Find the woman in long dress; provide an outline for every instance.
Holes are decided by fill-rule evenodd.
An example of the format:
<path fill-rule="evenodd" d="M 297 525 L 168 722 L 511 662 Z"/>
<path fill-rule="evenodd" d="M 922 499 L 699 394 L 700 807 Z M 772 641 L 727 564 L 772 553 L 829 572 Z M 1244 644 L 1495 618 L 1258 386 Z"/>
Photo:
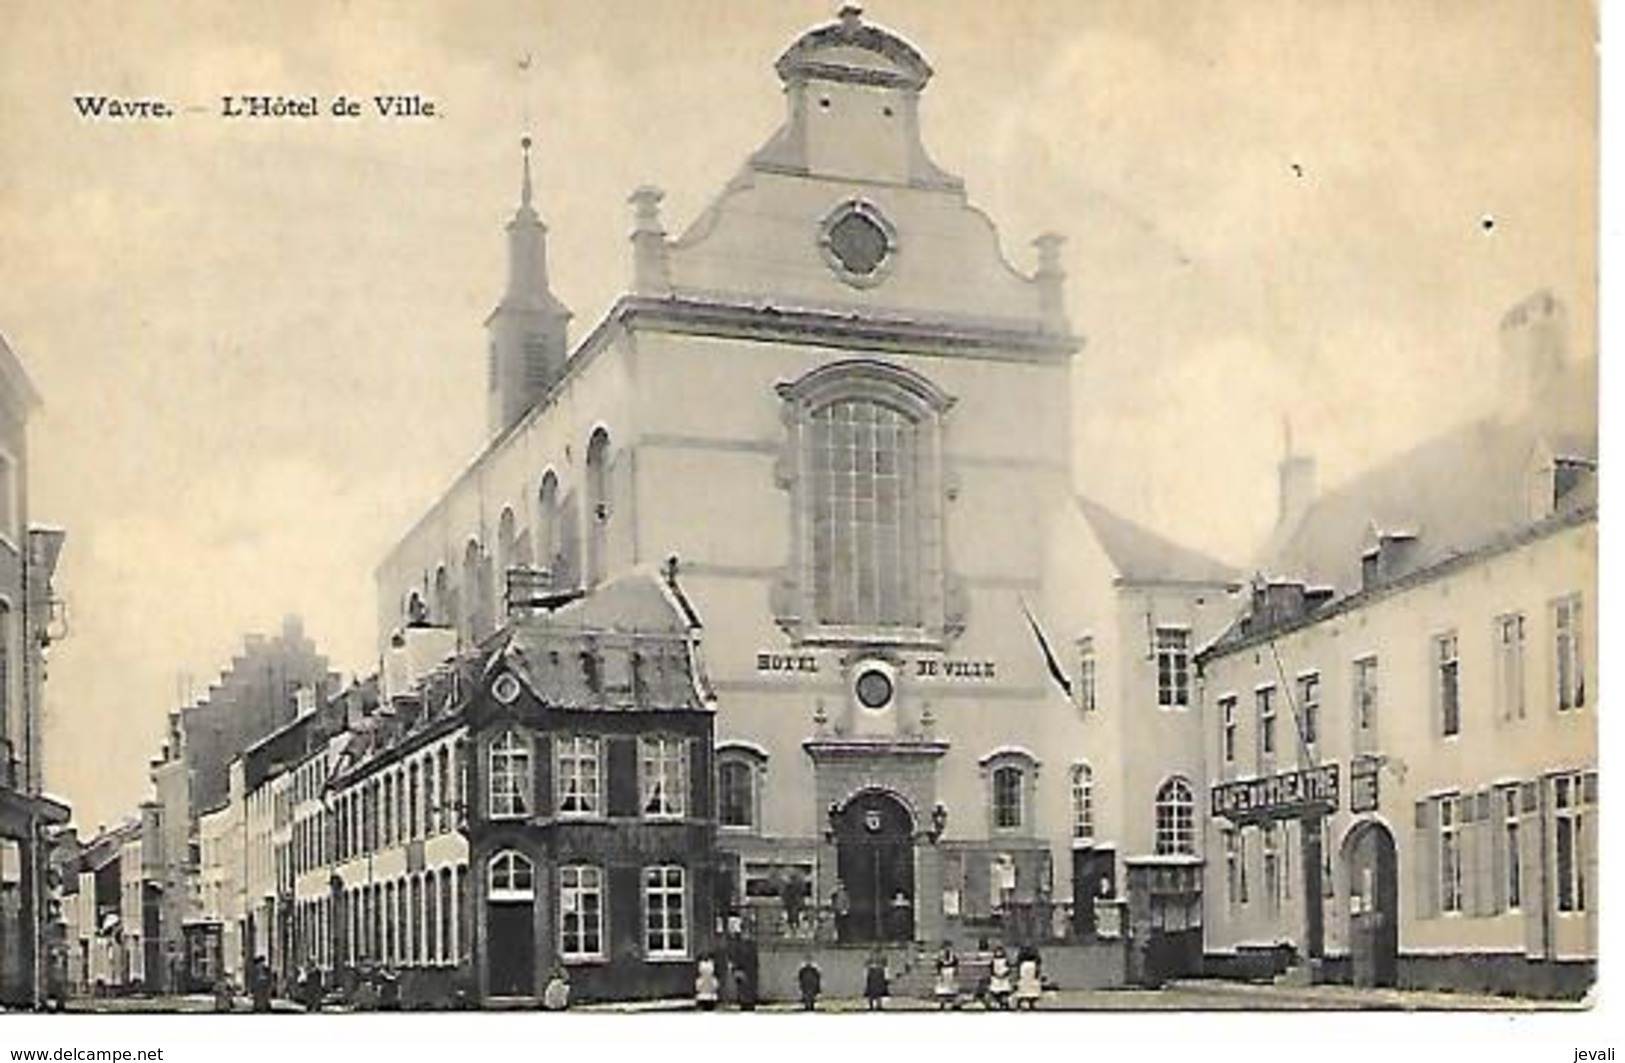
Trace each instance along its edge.
<path fill-rule="evenodd" d="M 697 964 L 695 992 L 696 1004 L 700 1011 L 715 1011 L 718 1002 L 719 986 L 715 961 L 711 955 L 707 954 L 701 956 Z"/>
<path fill-rule="evenodd" d="M 992 1004 L 1001 1009 L 1008 1009 L 1013 988 L 1011 978 L 1011 964 L 1003 946 L 995 947 L 990 966 L 989 995 Z"/>
<path fill-rule="evenodd" d="M 1024 1006 L 1029 1010 L 1035 1010 L 1042 994 L 1042 988 L 1038 957 L 1035 951 L 1028 950 L 1022 954 L 1018 967 L 1015 992 L 1015 1001 L 1018 1011 Z"/>
<path fill-rule="evenodd" d="M 950 941 L 945 941 L 936 961 L 936 978 L 934 993 L 940 1010 L 958 1006 L 958 977 L 959 961 Z"/>

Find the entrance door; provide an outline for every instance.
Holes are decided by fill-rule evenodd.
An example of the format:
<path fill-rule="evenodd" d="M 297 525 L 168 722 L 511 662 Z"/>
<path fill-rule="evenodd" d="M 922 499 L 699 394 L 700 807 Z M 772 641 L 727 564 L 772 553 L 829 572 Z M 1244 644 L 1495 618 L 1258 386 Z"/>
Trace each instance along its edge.
<path fill-rule="evenodd" d="M 914 879 L 913 818 L 905 806 L 893 794 L 868 791 L 853 798 L 841 813 L 837 836 L 838 873 L 847 895 L 847 914 L 838 918 L 838 936 L 842 942 L 912 941 L 914 934 Z"/>
<path fill-rule="evenodd" d="M 1358 986 L 1394 986 L 1397 981 L 1398 930 L 1398 893 L 1396 849 L 1392 836 L 1386 826 L 1376 821 L 1366 821 L 1353 827 L 1343 843 L 1344 857 L 1349 877 L 1349 943 L 1354 984 Z"/>
<path fill-rule="evenodd" d="M 533 902 L 494 901 L 488 904 L 487 913 L 489 995 L 498 997 L 535 995 L 535 954 Z"/>

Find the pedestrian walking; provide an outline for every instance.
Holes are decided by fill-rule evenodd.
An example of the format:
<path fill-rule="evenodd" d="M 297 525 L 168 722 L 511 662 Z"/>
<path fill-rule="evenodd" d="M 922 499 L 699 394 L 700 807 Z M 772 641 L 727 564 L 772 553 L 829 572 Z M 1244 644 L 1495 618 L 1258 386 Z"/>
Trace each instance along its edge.
<path fill-rule="evenodd" d="M 810 952 L 796 975 L 803 1011 L 814 1011 L 822 988 L 821 971 Z"/>
<path fill-rule="evenodd" d="M 255 1012 L 271 1012 L 271 999 L 272 979 L 268 963 L 262 956 L 255 960 L 250 972 L 252 1007 Z"/>
<path fill-rule="evenodd" d="M 995 946 L 990 965 L 988 994 L 991 1004 L 1002 1010 L 1009 1009 L 1011 995 L 1013 991 L 1011 963 L 1003 945 Z"/>
<path fill-rule="evenodd" d="M 877 948 L 871 954 L 866 965 L 865 982 L 865 996 L 868 1010 L 873 1011 L 883 1010 L 885 1000 L 889 994 L 889 982 L 886 959 L 883 953 Z"/>
<path fill-rule="evenodd" d="M 719 981 L 717 975 L 715 959 L 707 952 L 699 958 L 696 969 L 695 996 L 697 1009 L 703 1011 L 714 1011 L 717 1006 L 719 991 Z"/>
<path fill-rule="evenodd" d="M 1042 995 L 1042 987 L 1039 956 L 1035 949 L 1027 949 L 1022 952 L 1018 966 L 1014 998 L 1017 1011 L 1025 1007 L 1028 1011 L 1035 1010 Z"/>
<path fill-rule="evenodd" d="M 936 959 L 936 980 L 934 988 L 934 995 L 940 1010 L 958 1007 L 958 982 L 959 960 L 951 942 L 945 940 Z"/>

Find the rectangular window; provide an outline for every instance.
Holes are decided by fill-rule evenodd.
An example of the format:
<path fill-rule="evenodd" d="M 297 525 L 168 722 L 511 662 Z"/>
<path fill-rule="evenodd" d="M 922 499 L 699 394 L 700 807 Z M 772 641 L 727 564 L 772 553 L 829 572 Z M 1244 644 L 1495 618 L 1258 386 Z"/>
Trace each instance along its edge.
<path fill-rule="evenodd" d="M 1435 701 L 1440 734 L 1445 737 L 1459 736 L 1461 725 L 1461 713 L 1458 639 L 1454 631 L 1434 637 L 1434 656 L 1436 673 L 1435 688 Z"/>
<path fill-rule="evenodd" d="M 1301 735 L 1304 743 L 1312 749 L 1317 744 L 1320 706 L 1320 678 L 1317 672 L 1298 676 L 1298 693 Z"/>
<path fill-rule="evenodd" d="M 562 816 L 595 816 L 602 814 L 602 788 L 599 741 L 594 736 L 561 736 L 556 743 L 556 785 L 558 813 Z"/>
<path fill-rule="evenodd" d="M 755 769 L 751 763 L 736 757 L 721 760 L 718 769 L 718 805 L 719 827 L 751 828 L 755 821 Z"/>
<path fill-rule="evenodd" d="M 1586 854 L 1584 848 L 1582 800 L 1582 777 L 1578 774 L 1557 775 L 1553 780 L 1554 796 L 1553 802 L 1555 834 L 1554 856 L 1558 912 L 1566 913 L 1585 911 L 1587 883 L 1585 877 Z"/>
<path fill-rule="evenodd" d="M 1585 706 L 1586 693 L 1584 661 L 1582 651 L 1583 639 L 1581 601 L 1578 595 L 1556 601 L 1553 606 L 1554 658 L 1557 710 L 1562 713 Z"/>
<path fill-rule="evenodd" d="M 1088 841 L 1094 838 L 1093 818 L 1092 770 L 1089 765 L 1080 763 L 1072 767 L 1071 788 L 1073 829 L 1072 833 L 1074 841 Z"/>
<path fill-rule="evenodd" d="M 1510 613 L 1497 618 L 1494 623 L 1497 701 L 1500 719 L 1507 721 L 1524 718 L 1525 714 L 1525 666 L 1524 662 L 1525 620 L 1523 613 Z"/>
<path fill-rule="evenodd" d="M 1160 627 L 1155 630 L 1155 653 L 1158 682 L 1158 705 L 1163 708 L 1186 708 L 1189 704 L 1190 681 L 1189 668 L 1189 631 L 1183 628 Z"/>
<path fill-rule="evenodd" d="M 1276 750 L 1276 726 L 1275 687 L 1267 686 L 1258 689 L 1255 693 L 1258 722 L 1258 750 L 1260 759 L 1272 758 Z"/>
<path fill-rule="evenodd" d="M 530 748 L 526 741 L 513 732 L 505 732 L 492 741 L 489 754 L 490 772 L 488 803 L 490 816 L 496 818 L 529 816 L 533 789 L 530 767 Z"/>
<path fill-rule="evenodd" d="M 1247 895 L 1244 832 L 1237 828 L 1227 828 L 1224 832 L 1224 843 L 1226 867 L 1227 896 L 1229 904 L 1233 906 L 1242 905 L 1247 902 Z"/>
<path fill-rule="evenodd" d="M 1221 714 L 1221 736 L 1222 758 L 1226 764 L 1235 762 L 1237 734 L 1237 721 L 1236 717 L 1237 699 L 1233 694 L 1219 699 Z"/>
<path fill-rule="evenodd" d="M 603 877 L 601 868 L 587 865 L 567 865 L 560 868 L 559 914 L 561 958 L 566 962 L 602 959 L 604 955 L 603 924 Z"/>
<path fill-rule="evenodd" d="M 1078 647 L 1079 666 L 1077 695 L 1079 707 L 1085 712 L 1092 712 L 1097 708 L 1096 693 L 1096 660 L 1092 637 L 1086 636 L 1079 640 Z"/>
<path fill-rule="evenodd" d="M 1353 661 L 1353 695 L 1356 729 L 1362 740 L 1369 741 L 1374 734 L 1377 724 L 1379 681 L 1377 656 L 1370 656 Z"/>
<path fill-rule="evenodd" d="M 664 737 L 641 737 L 639 741 L 641 791 L 641 805 L 644 816 L 655 818 L 681 818 L 686 812 L 687 771 L 688 757 L 686 741 L 680 738 Z"/>
<path fill-rule="evenodd" d="M 684 869 L 678 865 L 645 868 L 645 953 L 650 959 L 685 958 L 688 950 L 686 931 L 686 890 Z"/>
<path fill-rule="evenodd" d="M 992 775 L 993 790 L 994 824 L 997 829 L 1006 830 L 1019 829 L 1022 824 L 1023 773 L 1020 768 L 1007 765 L 996 769 Z"/>
<path fill-rule="evenodd" d="M 1444 912 L 1461 912 L 1462 906 L 1461 799 L 1457 796 L 1439 797 L 1439 837 L 1440 909 Z"/>
<path fill-rule="evenodd" d="M 1510 786 L 1498 791 L 1497 799 L 1502 816 L 1502 840 L 1505 906 L 1508 911 L 1517 911 L 1521 906 L 1522 885 L 1520 861 L 1520 830 L 1517 786 Z"/>

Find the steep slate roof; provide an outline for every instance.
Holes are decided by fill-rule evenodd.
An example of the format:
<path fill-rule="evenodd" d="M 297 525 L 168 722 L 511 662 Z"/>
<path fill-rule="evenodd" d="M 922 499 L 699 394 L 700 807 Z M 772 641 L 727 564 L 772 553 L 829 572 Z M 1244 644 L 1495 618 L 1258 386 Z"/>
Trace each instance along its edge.
<path fill-rule="evenodd" d="M 1353 593 L 1361 587 L 1361 558 L 1381 533 L 1405 533 L 1417 537 L 1404 566 L 1408 569 L 1424 568 L 1529 524 L 1541 515 L 1531 511 L 1532 471 L 1537 452 L 1547 447 L 1556 455 L 1596 459 L 1596 438 L 1579 431 L 1549 432 L 1533 421 L 1510 423 L 1493 417 L 1457 427 L 1369 470 L 1316 500 L 1276 555 L 1266 560 L 1268 574 L 1334 587 L 1339 594 Z M 1563 500 L 1566 509 L 1595 499 L 1595 485 L 1582 483 Z"/>
<path fill-rule="evenodd" d="M 1225 585 L 1237 584 L 1241 578 L 1239 570 L 1166 538 L 1113 512 L 1097 502 L 1077 495 L 1073 500 L 1094 532 L 1100 544 L 1122 577 L 1129 582 L 1154 583 L 1205 583 Z"/>
<path fill-rule="evenodd" d="M 661 579 L 647 572 L 637 572 L 610 582 L 555 612 L 518 620 L 504 644 L 487 662 L 487 672 L 501 662 L 514 672 L 546 706 L 568 709 L 639 710 L 706 709 L 688 646 L 692 625 L 687 610 Z"/>

